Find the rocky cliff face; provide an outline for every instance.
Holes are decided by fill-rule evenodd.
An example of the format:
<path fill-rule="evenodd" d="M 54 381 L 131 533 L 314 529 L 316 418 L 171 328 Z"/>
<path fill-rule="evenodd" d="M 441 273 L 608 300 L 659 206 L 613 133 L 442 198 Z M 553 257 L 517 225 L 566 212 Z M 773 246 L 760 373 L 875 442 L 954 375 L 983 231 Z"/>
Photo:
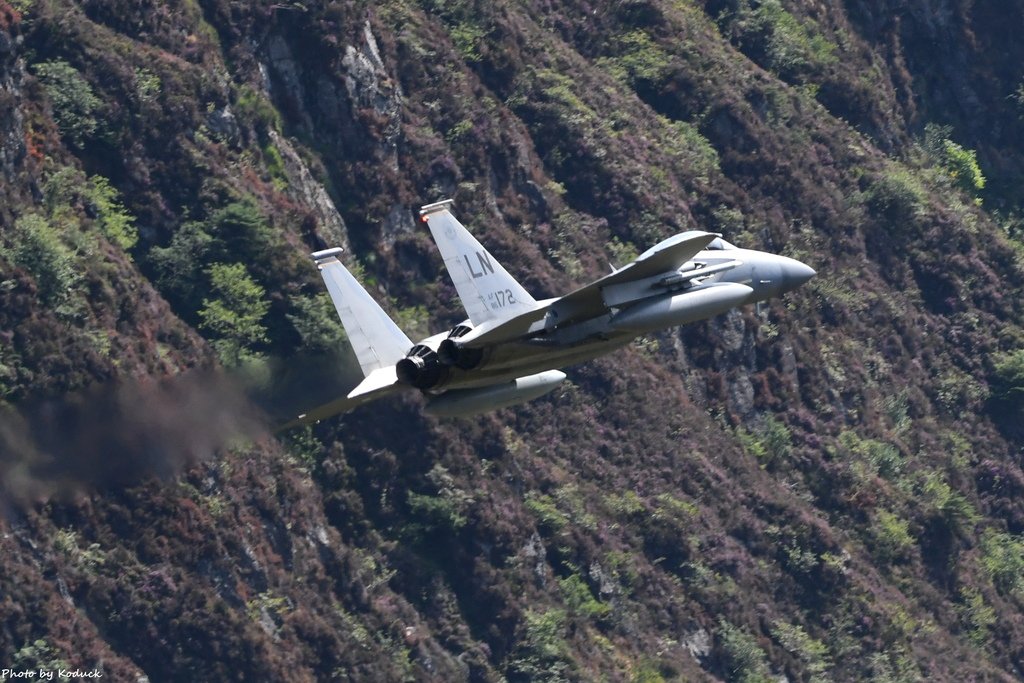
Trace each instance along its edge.
<path fill-rule="evenodd" d="M 0 1 L 0 393 L 14 411 L 0 422 L 4 507 L 0 538 L 0 666 L 100 668 L 112 680 L 274 679 L 303 680 L 1013 680 L 1024 668 L 1022 446 L 1012 364 L 1024 338 L 1019 203 L 1019 44 L 1010 29 L 1023 7 L 911 2 L 894 10 L 867 2 L 464 2 L 151 2 Z M 211 367 L 293 365 L 345 345 L 307 251 L 335 245 L 410 335 L 440 330 L 464 317 L 432 244 L 414 220 L 418 204 L 454 196 L 459 215 L 535 296 L 558 295 L 682 228 L 712 229 L 741 245 L 783 252 L 815 265 L 819 277 L 786 299 L 645 339 L 618 354 L 572 370 L 569 388 L 529 405 L 460 423 L 424 418 L 414 397 L 378 404 L 279 439 L 266 434 L 233 383 Z M 346 357 L 316 364 L 310 394 Z"/>

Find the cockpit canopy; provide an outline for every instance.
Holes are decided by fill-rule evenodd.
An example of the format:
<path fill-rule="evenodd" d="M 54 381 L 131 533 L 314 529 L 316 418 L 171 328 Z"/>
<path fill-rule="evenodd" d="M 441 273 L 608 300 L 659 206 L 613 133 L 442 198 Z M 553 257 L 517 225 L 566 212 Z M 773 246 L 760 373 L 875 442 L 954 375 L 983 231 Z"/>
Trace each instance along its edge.
<path fill-rule="evenodd" d="M 717 237 L 708 244 L 705 250 L 729 250 L 736 249 L 738 248 L 720 237 Z"/>
<path fill-rule="evenodd" d="M 637 260 L 643 260 L 657 252 L 669 247 L 697 236 L 709 234 L 703 231 L 687 231 L 668 238 L 659 243 L 642 253 Z M 727 242 L 720 237 L 716 237 L 704 248 L 707 250 L 724 250 L 735 249 L 738 248 Z"/>

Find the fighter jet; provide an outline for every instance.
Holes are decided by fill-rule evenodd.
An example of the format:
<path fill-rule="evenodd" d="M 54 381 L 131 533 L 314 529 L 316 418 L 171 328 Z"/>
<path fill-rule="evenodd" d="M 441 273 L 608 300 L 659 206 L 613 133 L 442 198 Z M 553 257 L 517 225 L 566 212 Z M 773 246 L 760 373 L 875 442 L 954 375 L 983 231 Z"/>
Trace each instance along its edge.
<path fill-rule="evenodd" d="M 345 329 L 365 378 L 347 395 L 300 416 L 289 425 L 314 422 L 388 395 L 413 389 L 426 396 L 425 413 L 445 417 L 465 417 L 530 400 L 551 392 L 567 377 L 560 369 L 615 351 L 640 335 L 712 317 L 740 305 L 759 302 L 799 287 L 816 274 L 805 263 L 783 256 L 735 247 L 714 233 L 694 230 L 674 235 L 642 253 L 636 260 L 564 296 L 536 301 L 452 214 L 450 199 L 421 207 L 420 217 L 430 230 L 469 318 L 453 328 L 414 343 L 388 316 L 338 259 L 341 247 L 312 253 Z"/>

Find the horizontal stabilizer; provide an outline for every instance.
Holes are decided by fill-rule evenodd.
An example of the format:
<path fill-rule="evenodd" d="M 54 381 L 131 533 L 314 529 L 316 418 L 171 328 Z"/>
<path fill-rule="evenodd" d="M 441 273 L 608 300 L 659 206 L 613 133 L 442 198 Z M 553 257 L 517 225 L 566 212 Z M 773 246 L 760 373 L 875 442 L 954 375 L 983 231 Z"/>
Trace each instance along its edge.
<path fill-rule="evenodd" d="M 385 396 L 400 392 L 408 387 L 398 382 L 394 366 L 390 366 L 372 371 L 364 380 L 345 396 L 312 409 L 278 428 L 276 431 L 282 431 L 297 426 L 307 424 L 314 424 L 329 417 L 350 411 L 361 405 Z"/>
<path fill-rule="evenodd" d="M 368 376 L 347 395 L 348 398 L 352 399 L 370 394 L 374 394 L 392 386 L 398 384 L 398 380 L 395 366 L 393 365 L 372 371 Z"/>

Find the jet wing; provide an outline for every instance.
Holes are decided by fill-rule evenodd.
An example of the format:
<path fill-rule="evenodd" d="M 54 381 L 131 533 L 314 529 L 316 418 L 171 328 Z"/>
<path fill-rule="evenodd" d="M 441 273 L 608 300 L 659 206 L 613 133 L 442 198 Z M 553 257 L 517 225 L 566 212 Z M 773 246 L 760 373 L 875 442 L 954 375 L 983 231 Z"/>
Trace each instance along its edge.
<path fill-rule="evenodd" d="M 364 380 L 345 396 L 312 409 L 279 427 L 275 431 L 280 432 L 296 426 L 315 423 L 332 416 L 353 410 L 357 407 L 372 401 L 401 391 L 409 387 L 398 382 L 394 366 L 389 366 L 372 371 Z"/>
<path fill-rule="evenodd" d="M 642 279 L 678 269 L 709 244 L 718 235 L 701 231 L 689 231 L 668 239 L 644 253 L 640 258 L 624 267 L 572 292 L 553 303 L 550 308 L 559 325 L 576 319 L 592 317 L 605 312 L 608 307 L 602 296 L 602 289 L 608 287 Z"/>

